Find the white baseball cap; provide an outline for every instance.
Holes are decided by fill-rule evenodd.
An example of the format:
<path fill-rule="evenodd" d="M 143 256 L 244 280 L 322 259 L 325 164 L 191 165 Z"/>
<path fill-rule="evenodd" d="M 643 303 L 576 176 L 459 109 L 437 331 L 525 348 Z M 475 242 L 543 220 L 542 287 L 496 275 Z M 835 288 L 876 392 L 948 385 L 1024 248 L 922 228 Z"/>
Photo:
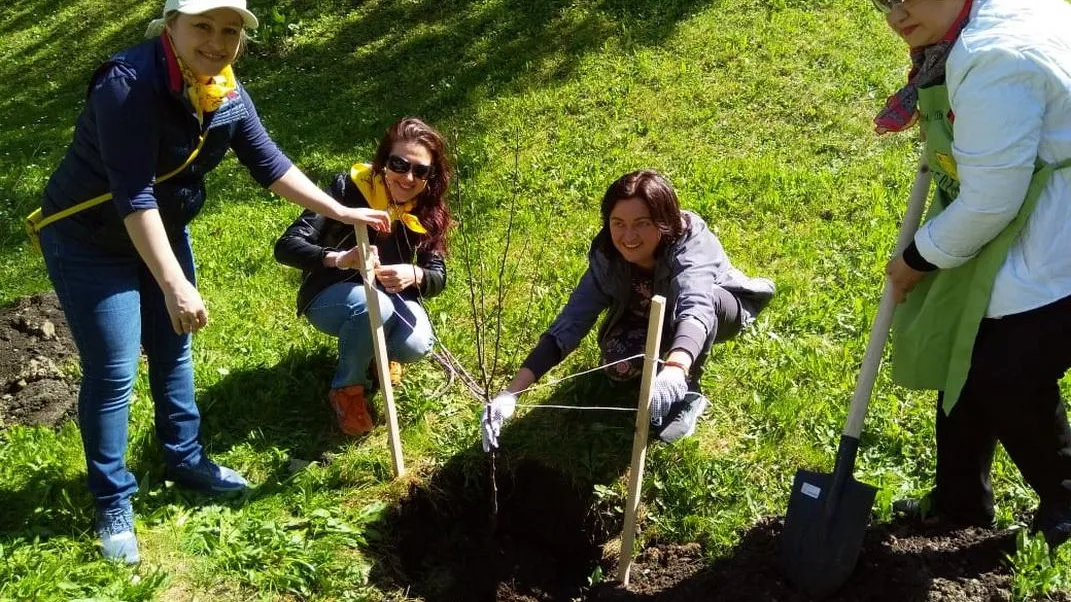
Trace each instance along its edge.
<path fill-rule="evenodd" d="M 260 23 L 254 14 L 248 10 L 246 0 L 166 0 L 163 11 L 164 19 L 173 11 L 193 15 L 201 14 L 215 9 L 224 8 L 230 9 L 240 14 L 245 27 L 249 29 L 256 29 Z"/>

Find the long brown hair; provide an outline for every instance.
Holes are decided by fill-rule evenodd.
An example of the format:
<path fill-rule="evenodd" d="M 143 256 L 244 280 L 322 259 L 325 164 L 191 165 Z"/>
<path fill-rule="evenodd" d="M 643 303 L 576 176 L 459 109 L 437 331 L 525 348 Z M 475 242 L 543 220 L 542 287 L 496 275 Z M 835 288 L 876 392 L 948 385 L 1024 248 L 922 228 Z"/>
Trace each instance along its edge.
<path fill-rule="evenodd" d="M 417 247 L 423 250 L 446 255 L 446 234 L 451 222 L 451 217 L 446 202 L 446 196 L 452 175 L 452 168 L 447 158 L 444 139 L 441 134 L 421 120 L 414 117 L 406 117 L 389 126 L 379 144 L 372 162 L 372 169 L 375 174 L 383 176 L 386 165 L 395 142 L 416 142 L 427 148 L 432 157 L 433 172 L 424 189 L 417 196 L 417 205 L 413 212 L 428 232 L 420 236 Z"/>

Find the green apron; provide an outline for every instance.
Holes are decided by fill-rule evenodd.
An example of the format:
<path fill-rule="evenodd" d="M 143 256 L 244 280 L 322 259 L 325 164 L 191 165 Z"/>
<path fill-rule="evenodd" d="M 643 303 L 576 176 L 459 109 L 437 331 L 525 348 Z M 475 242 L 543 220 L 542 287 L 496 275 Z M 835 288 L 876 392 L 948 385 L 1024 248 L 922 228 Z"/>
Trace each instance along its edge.
<path fill-rule="evenodd" d="M 1023 204 L 1015 219 L 972 259 L 956 268 L 939 270 L 924 278 L 897 308 L 894 317 L 892 335 L 892 378 L 897 384 L 914 389 L 944 390 L 943 409 L 948 414 L 957 401 L 967 378 L 975 339 L 989 302 L 996 275 L 1013 243 L 1032 212 L 1038 198 L 1054 172 L 1071 164 L 1070 159 L 1049 165 L 1038 160 Z M 920 122 L 925 139 L 925 156 L 936 184 L 927 219 L 932 219 L 959 196 L 959 179 L 952 153 L 953 131 L 947 86 L 942 85 L 919 89 Z"/>

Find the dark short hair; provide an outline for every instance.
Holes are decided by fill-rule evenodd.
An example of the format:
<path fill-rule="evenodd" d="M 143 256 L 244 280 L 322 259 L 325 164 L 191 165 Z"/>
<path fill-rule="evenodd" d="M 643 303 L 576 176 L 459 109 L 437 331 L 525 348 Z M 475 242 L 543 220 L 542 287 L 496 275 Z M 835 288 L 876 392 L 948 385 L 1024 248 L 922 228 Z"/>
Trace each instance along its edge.
<path fill-rule="evenodd" d="M 684 230 L 679 202 L 674 189 L 665 177 L 653 170 L 645 169 L 625 174 L 610 185 L 601 202 L 602 229 L 608 233 L 610 215 L 617 203 L 622 200 L 630 198 L 638 198 L 647 205 L 652 220 L 662 234 L 661 247 L 672 244 L 680 238 Z M 616 253 L 611 241 L 608 250 Z"/>

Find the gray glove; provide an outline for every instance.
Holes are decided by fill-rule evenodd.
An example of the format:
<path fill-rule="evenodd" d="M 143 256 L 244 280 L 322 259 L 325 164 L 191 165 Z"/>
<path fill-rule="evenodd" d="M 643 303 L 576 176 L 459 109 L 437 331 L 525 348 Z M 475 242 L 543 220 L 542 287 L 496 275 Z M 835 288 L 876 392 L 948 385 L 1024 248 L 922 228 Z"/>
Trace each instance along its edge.
<path fill-rule="evenodd" d="M 481 420 L 482 442 L 484 451 L 488 452 L 498 448 L 498 438 L 502 426 L 514 413 L 518 397 L 509 391 L 502 391 L 485 406 Z"/>
<path fill-rule="evenodd" d="M 652 384 L 651 401 L 651 424 L 655 426 L 661 426 L 663 419 L 668 413 L 671 406 L 676 403 L 682 401 L 687 391 L 687 383 L 683 371 L 678 369 L 664 369 L 656 375 Z"/>

